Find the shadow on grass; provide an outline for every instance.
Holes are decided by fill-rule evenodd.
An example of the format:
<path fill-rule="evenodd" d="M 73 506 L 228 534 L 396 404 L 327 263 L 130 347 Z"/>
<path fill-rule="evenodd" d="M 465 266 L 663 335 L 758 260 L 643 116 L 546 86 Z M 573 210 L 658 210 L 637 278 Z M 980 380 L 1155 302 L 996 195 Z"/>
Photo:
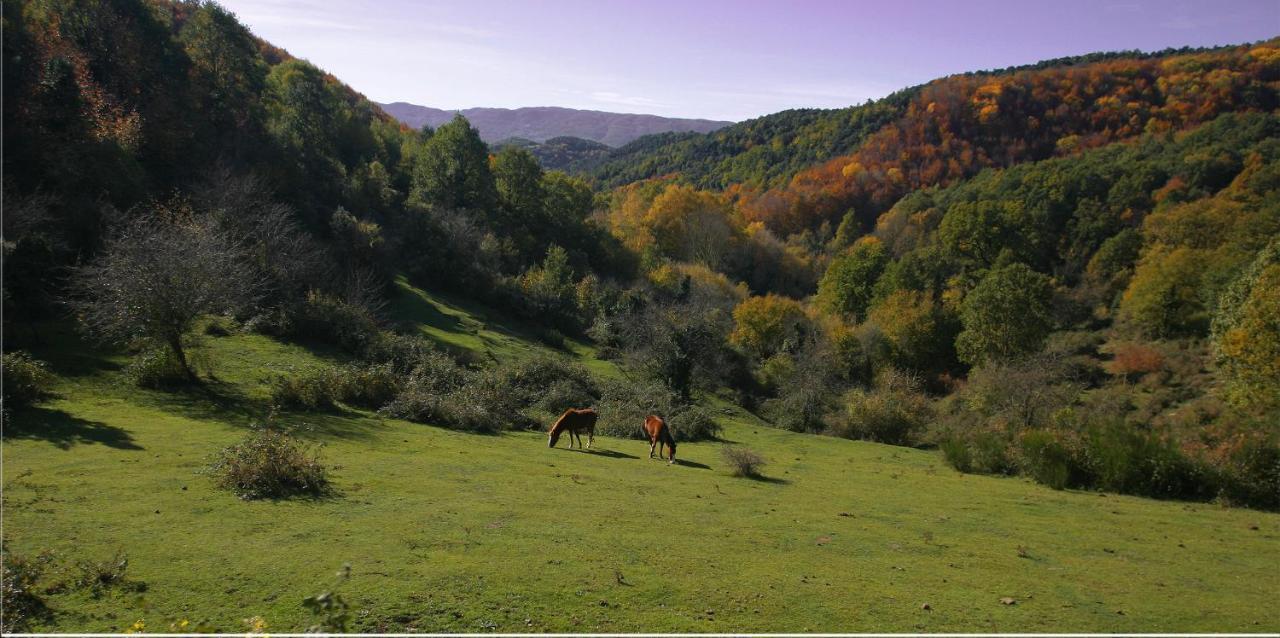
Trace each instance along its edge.
<path fill-rule="evenodd" d="M 398 288 L 396 295 L 392 302 L 391 313 L 396 320 L 417 324 L 422 324 L 449 332 L 461 332 L 461 321 L 457 316 L 444 313 L 431 301 L 417 291 L 409 288 L 407 282 L 403 286 Z"/>
<path fill-rule="evenodd" d="M 376 433 L 385 430 L 389 427 L 385 423 L 370 418 L 363 414 L 356 412 L 345 411 L 336 413 L 304 412 L 288 412 L 279 416 L 278 420 L 294 428 L 297 433 L 308 437 L 348 440 L 365 440 L 372 439 Z"/>
<path fill-rule="evenodd" d="M 198 383 L 185 384 L 164 390 L 140 391 L 131 400 L 136 403 L 193 419 L 218 421 L 233 424 L 243 424 L 266 417 L 269 407 L 265 401 L 251 398 L 235 385 L 217 380 L 205 379 Z"/>
<path fill-rule="evenodd" d="M 138 395 L 137 402 L 167 412 L 193 419 L 215 421 L 235 426 L 246 427 L 266 421 L 272 414 L 270 403 L 264 399 L 251 397 L 235 384 L 205 378 L 202 383 L 182 386 L 169 391 L 153 391 Z M 298 430 L 301 435 L 310 437 L 351 440 L 371 438 L 376 431 L 384 430 L 386 426 L 362 413 L 346 409 L 334 412 L 285 411 L 276 415 L 276 419 L 283 424 Z"/>
<path fill-rule="evenodd" d="M 753 481 L 763 483 L 779 485 L 785 485 L 790 484 L 790 480 L 779 478 L 766 476 L 757 474 L 740 477 Z"/>
<path fill-rule="evenodd" d="M 85 338 L 71 320 L 57 320 L 40 323 L 38 328 L 28 325 L 27 330 L 39 330 L 39 338 L 17 340 L 6 338 L 5 351 L 27 350 L 36 358 L 47 363 L 50 371 L 61 377 L 68 378 L 91 376 L 104 372 L 119 371 L 123 366 L 109 359 L 110 356 L 122 354 L 120 350 L 99 344 Z"/>
<path fill-rule="evenodd" d="M 677 459 L 674 464 L 676 465 L 708 470 L 713 469 L 709 465 L 697 462 L 681 459 Z"/>
<path fill-rule="evenodd" d="M 638 459 L 640 457 L 613 450 L 599 449 L 579 449 L 575 448 L 570 450 L 587 454 L 612 458 Z"/>
<path fill-rule="evenodd" d="M 143 450 L 126 430 L 100 422 L 83 419 L 71 415 L 64 411 L 37 407 L 32 407 L 14 413 L 5 430 L 5 438 L 43 440 L 47 441 L 61 449 L 68 449 L 77 444 L 100 444 L 119 449 L 132 450 Z"/>
<path fill-rule="evenodd" d="M 240 498 L 241 501 L 248 502 L 293 503 L 316 505 L 328 503 L 342 499 L 344 495 L 342 491 L 337 488 L 331 486 L 321 491 L 315 492 L 303 492 L 271 496 L 263 496 L 251 498 Z"/>

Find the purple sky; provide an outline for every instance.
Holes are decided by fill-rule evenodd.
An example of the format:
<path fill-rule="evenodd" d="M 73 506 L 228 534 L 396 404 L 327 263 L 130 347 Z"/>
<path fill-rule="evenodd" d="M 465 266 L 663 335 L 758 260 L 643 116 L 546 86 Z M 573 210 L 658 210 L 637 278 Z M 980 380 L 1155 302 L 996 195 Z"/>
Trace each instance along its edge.
<path fill-rule="evenodd" d="M 440 108 L 554 106 L 690 117 L 739 120 L 797 107 L 842 107 L 952 73 L 1030 63 L 1043 59 L 1106 50 L 1216 45 L 1259 40 L 1280 35 L 1280 0 L 1116 0 L 924 1 L 592 0 L 220 0 L 258 35 L 327 70 L 376 101 L 406 101 Z"/>

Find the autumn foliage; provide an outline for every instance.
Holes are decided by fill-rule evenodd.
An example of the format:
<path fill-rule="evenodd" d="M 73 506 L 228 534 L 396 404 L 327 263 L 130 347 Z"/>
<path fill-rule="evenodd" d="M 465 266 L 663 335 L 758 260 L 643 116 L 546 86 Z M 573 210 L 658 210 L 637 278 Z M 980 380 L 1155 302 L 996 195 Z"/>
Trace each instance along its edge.
<path fill-rule="evenodd" d="M 1020 71 L 1008 74 L 955 76 L 926 84 L 910 102 L 901 118 L 868 137 L 855 152 L 832 159 L 797 174 L 785 188 L 746 192 L 740 204 L 745 219 L 762 221 L 777 232 L 789 233 L 838 220 L 849 208 L 857 211 L 866 227 L 908 191 L 926 186 L 954 183 L 981 170 L 1069 154 L 1139 135 L 1184 129 L 1228 111 L 1251 110 L 1268 111 L 1276 107 L 1280 76 L 1280 49 L 1273 40 L 1265 44 L 1155 59 L 1119 59 L 1083 65 Z"/>

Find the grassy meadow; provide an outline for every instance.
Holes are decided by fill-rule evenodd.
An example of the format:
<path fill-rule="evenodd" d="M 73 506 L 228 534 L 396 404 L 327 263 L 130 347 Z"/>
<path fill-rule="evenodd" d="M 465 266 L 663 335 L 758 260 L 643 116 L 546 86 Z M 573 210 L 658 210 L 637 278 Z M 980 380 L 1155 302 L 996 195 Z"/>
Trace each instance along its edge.
<path fill-rule="evenodd" d="M 338 589 L 352 605 L 352 629 L 364 631 L 666 631 L 699 632 L 754 631 L 1275 631 L 1280 629 L 1280 514 L 1088 492 L 1054 491 L 1026 480 L 963 475 L 944 465 L 940 453 L 779 431 L 736 407 L 705 397 L 723 422 L 725 441 L 754 449 L 768 460 L 760 480 L 730 477 L 719 452 L 726 442 L 682 443 L 676 466 L 648 459 L 646 442 L 598 437 L 593 451 L 548 449 L 544 433 L 470 434 L 380 417 L 370 411 L 280 415 L 321 448 L 337 492 L 328 498 L 246 502 L 218 489 L 203 471 L 216 451 L 239 440 L 265 412 L 271 373 L 342 358 L 334 353 L 249 334 L 203 338 L 209 383 L 180 393 L 139 390 L 120 381 L 127 356 L 77 340 L 69 326 L 49 326 L 34 354 L 59 375 L 56 398 L 14 415 L 3 444 L 4 530 L 9 550 L 28 556 L 53 552 L 42 582 L 51 612 L 34 626 L 47 631 L 168 631 L 183 619 L 225 631 L 245 631 L 254 617 L 267 632 L 299 631 L 314 622 L 301 600 L 328 589 L 344 562 L 352 574 Z M 501 362 L 545 350 L 522 329 L 475 307 L 406 287 L 390 314 L 435 340 Z M 126 583 L 94 590 L 72 585 L 79 561 L 102 561 L 127 555 Z M 570 341 L 566 347 L 596 374 L 619 374 L 587 347 Z"/>

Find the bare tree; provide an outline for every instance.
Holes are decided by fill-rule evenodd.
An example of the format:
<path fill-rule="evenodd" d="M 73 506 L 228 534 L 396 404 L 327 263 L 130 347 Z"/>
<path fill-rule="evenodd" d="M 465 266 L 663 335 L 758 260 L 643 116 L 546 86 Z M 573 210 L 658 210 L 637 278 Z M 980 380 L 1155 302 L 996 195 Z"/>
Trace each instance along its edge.
<path fill-rule="evenodd" d="M 110 237 L 95 261 L 76 270 L 73 280 L 73 305 L 85 326 L 96 336 L 121 344 L 137 339 L 147 339 L 169 348 L 192 380 L 195 376 L 188 363 L 182 339 L 201 315 L 234 311 L 254 302 L 259 288 L 257 276 L 236 241 L 208 221 L 194 218 L 189 207 L 180 204 L 162 205 L 128 222 Z"/>
<path fill-rule="evenodd" d="M 265 306 L 285 306 L 301 302 L 312 288 L 338 293 L 339 288 L 335 283 L 339 278 L 325 247 L 300 227 L 292 208 L 274 200 L 270 185 L 252 173 L 238 174 L 225 167 L 216 167 L 207 173 L 204 180 L 193 189 L 193 203 L 223 233 L 241 247 L 249 262 L 256 269 L 261 280 L 261 300 Z"/>

